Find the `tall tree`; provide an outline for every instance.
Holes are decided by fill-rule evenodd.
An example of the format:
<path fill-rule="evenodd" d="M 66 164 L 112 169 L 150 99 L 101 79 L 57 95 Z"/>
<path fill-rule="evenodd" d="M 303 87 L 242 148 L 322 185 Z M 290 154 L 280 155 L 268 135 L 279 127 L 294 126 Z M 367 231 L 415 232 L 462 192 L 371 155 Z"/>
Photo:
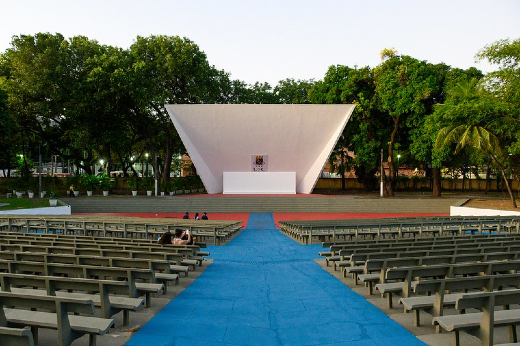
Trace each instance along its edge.
<path fill-rule="evenodd" d="M 347 124 L 339 141 L 331 156 L 331 161 L 341 160 L 342 164 L 348 162 L 348 168 L 354 168 L 357 177 L 367 190 L 375 188 L 374 174 L 379 171 L 379 152 L 382 140 L 385 136 L 383 130 L 389 127 L 385 122 L 385 118 L 381 116 L 381 112 L 377 109 L 374 97 L 375 89 L 373 70 L 369 67 L 355 68 L 339 65 L 330 66 L 323 80 L 316 82 L 309 92 L 309 98 L 312 103 L 341 104 L 355 104 L 356 108 Z M 355 156 L 346 157 L 346 149 L 349 149 L 349 153 L 355 152 Z M 339 167 L 342 169 L 347 167 Z"/>
<path fill-rule="evenodd" d="M 388 138 L 385 142 L 387 149 L 389 172 L 389 177 L 384 178 L 384 196 L 394 196 L 392 182 L 396 172 L 396 166 L 393 160 L 394 145 L 398 142 L 399 138 L 408 138 L 406 131 L 420 123 L 422 117 L 430 112 L 434 102 L 434 95 L 438 94 L 439 84 L 434 66 L 424 61 L 420 61 L 409 56 L 392 55 L 375 69 L 376 97 L 380 110 L 386 113 L 391 120 L 391 125 Z"/>
<path fill-rule="evenodd" d="M 508 158 L 498 135 L 503 134 L 503 125 L 509 111 L 507 106 L 479 85 L 477 80 L 471 79 L 459 83 L 452 91 L 445 104 L 435 109 L 443 126 L 436 136 L 436 148 L 452 143 L 456 144 L 455 153 L 466 147 L 471 147 L 486 154 L 499 169 L 510 197 L 513 207 L 517 207 L 516 201 L 506 174 L 506 167 L 504 163 Z"/>
<path fill-rule="evenodd" d="M 308 81 L 304 80 L 285 79 L 280 81 L 274 89 L 273 92 L 276 99 L 276 103 L 289 104 L 305 104 L 310 103 L 309 98 L 309 92 L 314 84 L 313 80 Z"/>
<path fill-rule="evenodd" d="M 432 116 L 434 110 L 429 110 L 425 117 L 416 118 L 417 122 L 410 130 L 410 152 L 413 158 L 424 165 L 431 166 L 432 177 L 431 177 L 433 197 L 441 197 L 441 168 L 446 166 L 450 167 L 457 164 L 455 158 L 451 154 L 449 146 L 447 146 L 442 150 L 433 150 L 437 133 L 439 132 L 441 126 L 438 120 Z M 460 82 L 471 78 L 475 78 L 479 79 L 483 76 L 482 72 L 474 68 L 470 68 L 465 70 L 454 68 L 444 64 L 433 65 L 437 75 L 437 80 L 439 87 L 436 94 L 433 95 L 433 106 L 444 104 L 447 92 Z"/>
<path fill-rule="evenodd" d="M 135 80 L 137 97 L 142 108 L 147 115 L 147 121 L 153 122 L 157 132 L 150 136 L 148 140 L 148 146 L 154 155 L 161 153 L 163 159 L 162 176 L 163 182 L 169 178 L 173 155 L 185 150 L 164 106 L 165 104 L 180 103 L 207 103 L 224 102 L 232 96 L 228 78 L 209 64 L 205 54 L 197 45 L 188 39 L 175 36 L 151 36 L 149 37 L 138 37 L 130 49 L 133 61 L 133 70 L 136 75 Z"/>
<path fill-rule="evenodd" d="M 3 171 L 3 176 L 10 176 L 11 172 L 11 168 L 14 164 L 16 149 L 19 144 L 19 130 L 15 121 L 8 111 L 8 93 L 2 88 L 2 84 L 0 79 L 0 136 L 4 139 L 0 141 L 0 166 Z"/>

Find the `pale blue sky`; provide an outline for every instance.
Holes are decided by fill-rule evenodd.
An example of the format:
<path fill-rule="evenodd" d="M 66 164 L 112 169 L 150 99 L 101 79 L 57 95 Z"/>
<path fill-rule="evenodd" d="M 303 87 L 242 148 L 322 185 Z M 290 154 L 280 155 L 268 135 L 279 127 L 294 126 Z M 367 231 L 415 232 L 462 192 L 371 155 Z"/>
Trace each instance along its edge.
<path fill-rule="evenodd" d="M 454 67 L 467 68 L 473 65 L 486 72 L 494 69 L 488 65 L 475 63 L 474 55 L 486 45 L 503 38 L 520 39 L 520 0 L 440 0 L 432 1 L 410 0 L 314 0 L 148 0 L 15 0 L 2 0 L 0 4 L 0 51 L 7 49 L 13 35 L 43 32 L 59 32 L 66 36 L 84 35 L 101 43 L 128 48 L 136 37 L 162 34 L 183 36 L 192 40 L 207 54 L 210 64 L 231 73 L 231 77 L 248 83 L 267 82 L 274 86 L 280 79 L 322 79 L 329 65 L 375 66 L 380 63 L 379 52 L 385 48 L 394 48 L 400 53 L 433 63 L 443 62 Z"/>

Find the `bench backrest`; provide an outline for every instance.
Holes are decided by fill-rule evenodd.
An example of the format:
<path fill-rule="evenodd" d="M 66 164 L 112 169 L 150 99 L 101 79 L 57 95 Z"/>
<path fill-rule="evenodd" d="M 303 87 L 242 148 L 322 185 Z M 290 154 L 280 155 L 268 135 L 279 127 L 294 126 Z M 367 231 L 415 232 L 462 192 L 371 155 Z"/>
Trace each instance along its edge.
<path fill-rule="evenodd" d="M 0 327 L 0 345 L 19 346 L 34 346 L 34 339 L 30 327 L 18 328 Z"/>
<path fill-rule="evenodd" d="M 93 315 L 95 311 L 94 308 L 94 304 L 92 300 L 67 298 L 50 296 L 32 295 L 20 294 L 1 291 L 0 294 L 0 306 L 5 307 L 21 307 L 25 308 L 46 310 L 56 312 L 60 310 L 60 308 L 66 311 L 75 313 Z M 0 323 L 6 320 L 2 308 L 0 319 Z"/>
<path fill-rule="evenodd" d="M 456 309 L 462 310 L 460 309 L 478 308 L 482 310 L 482 319 L 480 325 L 479 335 L 484 346 L 493 345 L 494 335 L 494 307 L 502 305 L 519 304 L 520 302 L 520 290 L 516 289 L 514 290 L 508 290 L 491 292 L 477 293 L 471 293 L 463 294 L 457 298 L 456 305 Z"/>

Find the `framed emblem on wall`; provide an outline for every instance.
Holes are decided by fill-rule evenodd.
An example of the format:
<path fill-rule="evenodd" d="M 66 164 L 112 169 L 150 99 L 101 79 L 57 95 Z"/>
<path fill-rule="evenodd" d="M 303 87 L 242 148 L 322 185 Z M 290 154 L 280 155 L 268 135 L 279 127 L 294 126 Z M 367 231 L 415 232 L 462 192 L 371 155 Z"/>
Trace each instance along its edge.
<path fill-rule="evenodd" d="M 264 154 L 262 155 L 251 155 L 251 171 L 254 172 L 267 172 L 268 170 L 268 155 Z"/>

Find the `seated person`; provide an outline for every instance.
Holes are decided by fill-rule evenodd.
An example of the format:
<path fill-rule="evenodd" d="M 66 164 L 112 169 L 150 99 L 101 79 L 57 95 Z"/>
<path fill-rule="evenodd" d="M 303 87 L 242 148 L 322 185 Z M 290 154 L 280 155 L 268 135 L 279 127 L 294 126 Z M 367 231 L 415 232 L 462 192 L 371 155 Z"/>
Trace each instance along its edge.
<path fill-rule="evenodd" d="M 159 244 L 163 245 L 167 244 L 171 244 L 172 242 L 172 235 L 170 231 L 168 231 L 164 233 L 159 237 L 158 242 Z"/>
<path fill-rule="evenodd" d="M 172 244 L 177 245 L 192 245 L 193 243 L 193 239 L 189 230 L 184 231 L 180 229 L 176 229 L 175 231 L 175 235 L 172 241 Z"/>

